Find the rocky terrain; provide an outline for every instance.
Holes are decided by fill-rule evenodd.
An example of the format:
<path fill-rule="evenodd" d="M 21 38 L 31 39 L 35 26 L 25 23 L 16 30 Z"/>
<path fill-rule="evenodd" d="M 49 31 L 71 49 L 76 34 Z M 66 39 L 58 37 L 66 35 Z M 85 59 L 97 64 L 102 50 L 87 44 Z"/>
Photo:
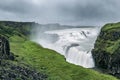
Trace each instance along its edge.
<path fill-rule="evenodd" d="M 13 61 L 15 60 L 15 55 L 14 57 L 13 53 L 10 52 L 9 42 L 5 37 L 1 36 L 0 37 L 0 80 L 46 80 L 47 76 L 48 75 L 35 71 L 37 70 L 31 69 L 27 66 L 21 66 L 19 65 L 21 64 L 17 65 L 12 62 Z M 13 60 L 11 61 L 9 60 Z"/>
<path fill-rule="evenodd" d="M 0 59 L 2 60 L 3 59 L 7 59 L 14 60 L 14 55 L 10 52 L 9 41 L 4 37 L 0 35 Z"/>
<path fill-rule="evenodd" d="M 92 51 L 93 57 L 95 61 L 96 67 L 107 73 L 111 74 L 119 78 L 120 78 L 120 23 L 109 23 L 111 24 L 107 24 L 102 28 L 100 33 L 97 39 L 93 50 Z"/>

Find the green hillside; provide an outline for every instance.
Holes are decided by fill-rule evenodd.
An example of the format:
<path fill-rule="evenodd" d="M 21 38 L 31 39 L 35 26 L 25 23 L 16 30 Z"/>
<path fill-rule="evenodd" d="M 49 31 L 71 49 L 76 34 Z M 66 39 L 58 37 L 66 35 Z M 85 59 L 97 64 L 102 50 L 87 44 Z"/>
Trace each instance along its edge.
<path fill-rule="evenodd" d="M 10 43 L 10 48 L 12 53 L 13 53 L 17 56 L 15 60 L 16 61 L 12 61 L 13 64 L 27 66 L 27 65 L 31 67 L 33 69 L 35 69 L 40 72 L 47 74 L 48 76 L 47 80 L 117 80 L 117 79 L 111 76 L 104 74 L 98 72 L 91 69 L 86 69 L 82 67 L 71 64 L 66 62 L 64 57 L 62 56 L 58 53 L 52 50 L 48 49 L 46 49 L 40 46 L 40 45 L 29 40 L 28 35 L 29 37 L 29 33 L 30 27 L 34 26 L 32 25 L 28 25 L 32 23 L 27 24 L 25 23 L 20 23 L 19 21 L 19 25 L 22 24 L 21 26 L 17 27 L 18 24 L 17 22 L 10 22 L 7 24 L 6 24 L 7 22 L 0 22 L 0 34 L 5 36 L 9 39 Z M 13 24 L 14 23 L 14 25 L 10 25 L 8 24 Z M 15 25 L 16 27 L 14 27 Z M 21 30 L 22 29 L 24 30 Z"/>
<path fill-rule="evenodd" d="M 120 78 L 120 71 L 119 73 L 120 69 L 120 22 L 116 23 L 110 23 L 103 26 L 103 28 L 102 28 L 100 33 L 96 41 L 95 46 L 95 47 L 92 52 L 93 52 L 93 56 L 95 60 L 96 66 L 105 70 L 106 70 L 106 72 L 115 76 L 119 78 Z"/>

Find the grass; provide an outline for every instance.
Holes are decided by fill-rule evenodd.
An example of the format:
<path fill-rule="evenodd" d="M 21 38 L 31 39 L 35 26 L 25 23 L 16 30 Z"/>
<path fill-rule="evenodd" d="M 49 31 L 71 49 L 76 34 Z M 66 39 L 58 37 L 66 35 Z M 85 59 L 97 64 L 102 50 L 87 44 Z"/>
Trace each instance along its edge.
<path fill-rule="evenodd" d="M 117 23 L 109 23 L 105 25 L 104 26 L 102 29 L 102 31 L 110 30 L 113 29 L 117 29 L 115 30 L 120 29 L 120 22 Z"/>
<path fill-rule="evenodd" d="M 118 53 L 116 51 L 120 52 L 118 50 L 120 46 L 120 22 L 116 23 L 112 23 L 106 24 L 106 25 L 102 27 L 101 32 L 100 34 L 102 35 L 98 36 L 98 37 L 95 44 L 95 50 L 101 50 L 111 54 Z"/>
<path fill-rule="evenodd" d="M 21 38 L 21 42 L 19 38 L 20 37 L 12 37 L 11 40 L 10 44 L 11 50 L 14 54 L 20 56 L 17 58 L 18 62 L 18 63 L 22 64 L 26 64 L 31 66 L 39 71 L 43 72 L 44 73 L 48 74 L 49 77 L 48 80 L 117 80 L 117 79 L 111 76 L 100 73 L 96 71 L 90 69 L 86 69 L 82 67 L 71 64 L 66 62 L 63 56 L 62 56 L 58 53 L 52 50 L 46 49 L 35 43 L 28 40 L 23 41 Z M 20 41 L 17 41 L 18 40 Z"/>
<path fill-rule="evenodd" d="M 120 42 L 120 40 L 113 42 L 112 41 L 110 42 L 114 44 L 113 45 L 109 47 L 106 47 L 106 51 L 110 53 L 111 54 L 115 53 L 115 51 L 119 48 Z"/>
<path fill-rule="evenodd" d="M 24 66 L 28 65 L 35 69 L 39 71 L 47 74 L 48 76 L 48 80 L 118 80 L 115 77 L 108 75 L 100 73 L 91 69 L 87 69 L 76 65 L 71 64 L 66 62 L 64 57 L 58 53 L 52 50 L 46 49 L 42 47 L 36 43 L 30 41 L 26 36 L 30 35 L 29 34 L 30 28 L 38 24 L 32 23 L 26 23 L 5 21 L 1 21 L 0 24 L 0 34 L 8 37 L 9 38 L 11 51 L 12 52 L 16 55 L 17 55 L 20 57 L 16 57 L 16 61 L 10 61 L 13 63 L 17 65 L 21 65 Z"/>

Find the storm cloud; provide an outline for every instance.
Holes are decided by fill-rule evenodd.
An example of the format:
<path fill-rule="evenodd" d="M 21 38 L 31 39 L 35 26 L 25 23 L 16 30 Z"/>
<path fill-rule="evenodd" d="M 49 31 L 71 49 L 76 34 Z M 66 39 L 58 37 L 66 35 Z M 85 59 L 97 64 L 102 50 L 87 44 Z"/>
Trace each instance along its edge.
<path fill-rule="evenodd" d="M 46 24 L 47 23 L 59 23 L 64 24 L 81 25 L 102 25 L 108 22 L 119 22 L 120 20 L 120 10 L 119 12 L 120 7 L 119 2 L 120 4 L 120 0 L 1 0 L 0 3 L 0 20 L 5 20 L 22 21 L 34 21 L 42 24 L 42 23 Z"/>

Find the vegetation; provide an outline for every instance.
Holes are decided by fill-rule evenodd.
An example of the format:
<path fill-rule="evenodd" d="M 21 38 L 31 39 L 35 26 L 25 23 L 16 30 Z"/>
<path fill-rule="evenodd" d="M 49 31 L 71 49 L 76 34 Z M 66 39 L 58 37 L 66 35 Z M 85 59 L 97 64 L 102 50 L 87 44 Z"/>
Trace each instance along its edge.
<path fill-rule="evenodd" d="M 116 23 L 109 23 L 103 26 L 102 31 L 104 31 L 112 29 L 120 29 L 120 22 Z"/>
<path fill-rule="evenodd" d="M 107 24 L 104 26 L 103 27 L 101 30 L 100 34 L 97 39 L 93 50 L 92 53 L 93 51 L 93 56 L 95 60 L 96 66 L 100 68 L 106 69 L 107 70 L 106 72 L 118 77 L 119 79 L 120 77 L 120 71 L 119 73 L 120 69 L 120 22 L 118 23 L 113 23 Z"/>
<path fill-rule="evenodd" d="M 104 74 L 98 72 L 91 69 L 86 69 L 82 67 L 68 63 L 65 60 L 63 56 L 56 52 L 52 50 L 46 49 L 41 46 L 38 44 L 30 41 L 27 36 L 29 36 L 25 34 L 27 33 L 23 33 L 19 27 L 21 27 L 20 25 L 17 29 L 8 25 L 4 25 L 1 22 L 0 25 L 3 27 L 0 27 L 0 31 L 2 35 L 7 35 L 9 37 L 10 45 L 11 52 L 15 54 L 14 55 L 18 56 L 15 61 L 12 61 L 13 64 L 18 65 L 22 65 L 24 66 L 29 65 L 32 69 L 36 69 L 38 71 L 44 73 L 42 74 L 47 74 L 48 76 L 47 80 L 117 80 L 117 79 L 111 76 Z M 7 28 L 4 26 L 7 26 L 12 33 L 9 34 L 5 28 Z M 24 32 L 26 32 L 25 25 L 24 28 Z M 15 31 L 15 33 L 12 32 Z M 18 23 L 13 23 L 16 24 Z M 16 30 L 13 30 L 14 29 Z M 1 32 L 2 31 L 4 32 Z M 18 34 L 15 34 L 16 33 Z"/>
<path fill-rule="evenodd" d="M 29 68 L 29 66 L 18 64 L 16 64 L 9 60 L 0 60 L 1 64 L 0 62 L 0 80 L 46 80 L 46 79 L 48 76 L 47 75 L 34 70 L 35 69 Z"/>

